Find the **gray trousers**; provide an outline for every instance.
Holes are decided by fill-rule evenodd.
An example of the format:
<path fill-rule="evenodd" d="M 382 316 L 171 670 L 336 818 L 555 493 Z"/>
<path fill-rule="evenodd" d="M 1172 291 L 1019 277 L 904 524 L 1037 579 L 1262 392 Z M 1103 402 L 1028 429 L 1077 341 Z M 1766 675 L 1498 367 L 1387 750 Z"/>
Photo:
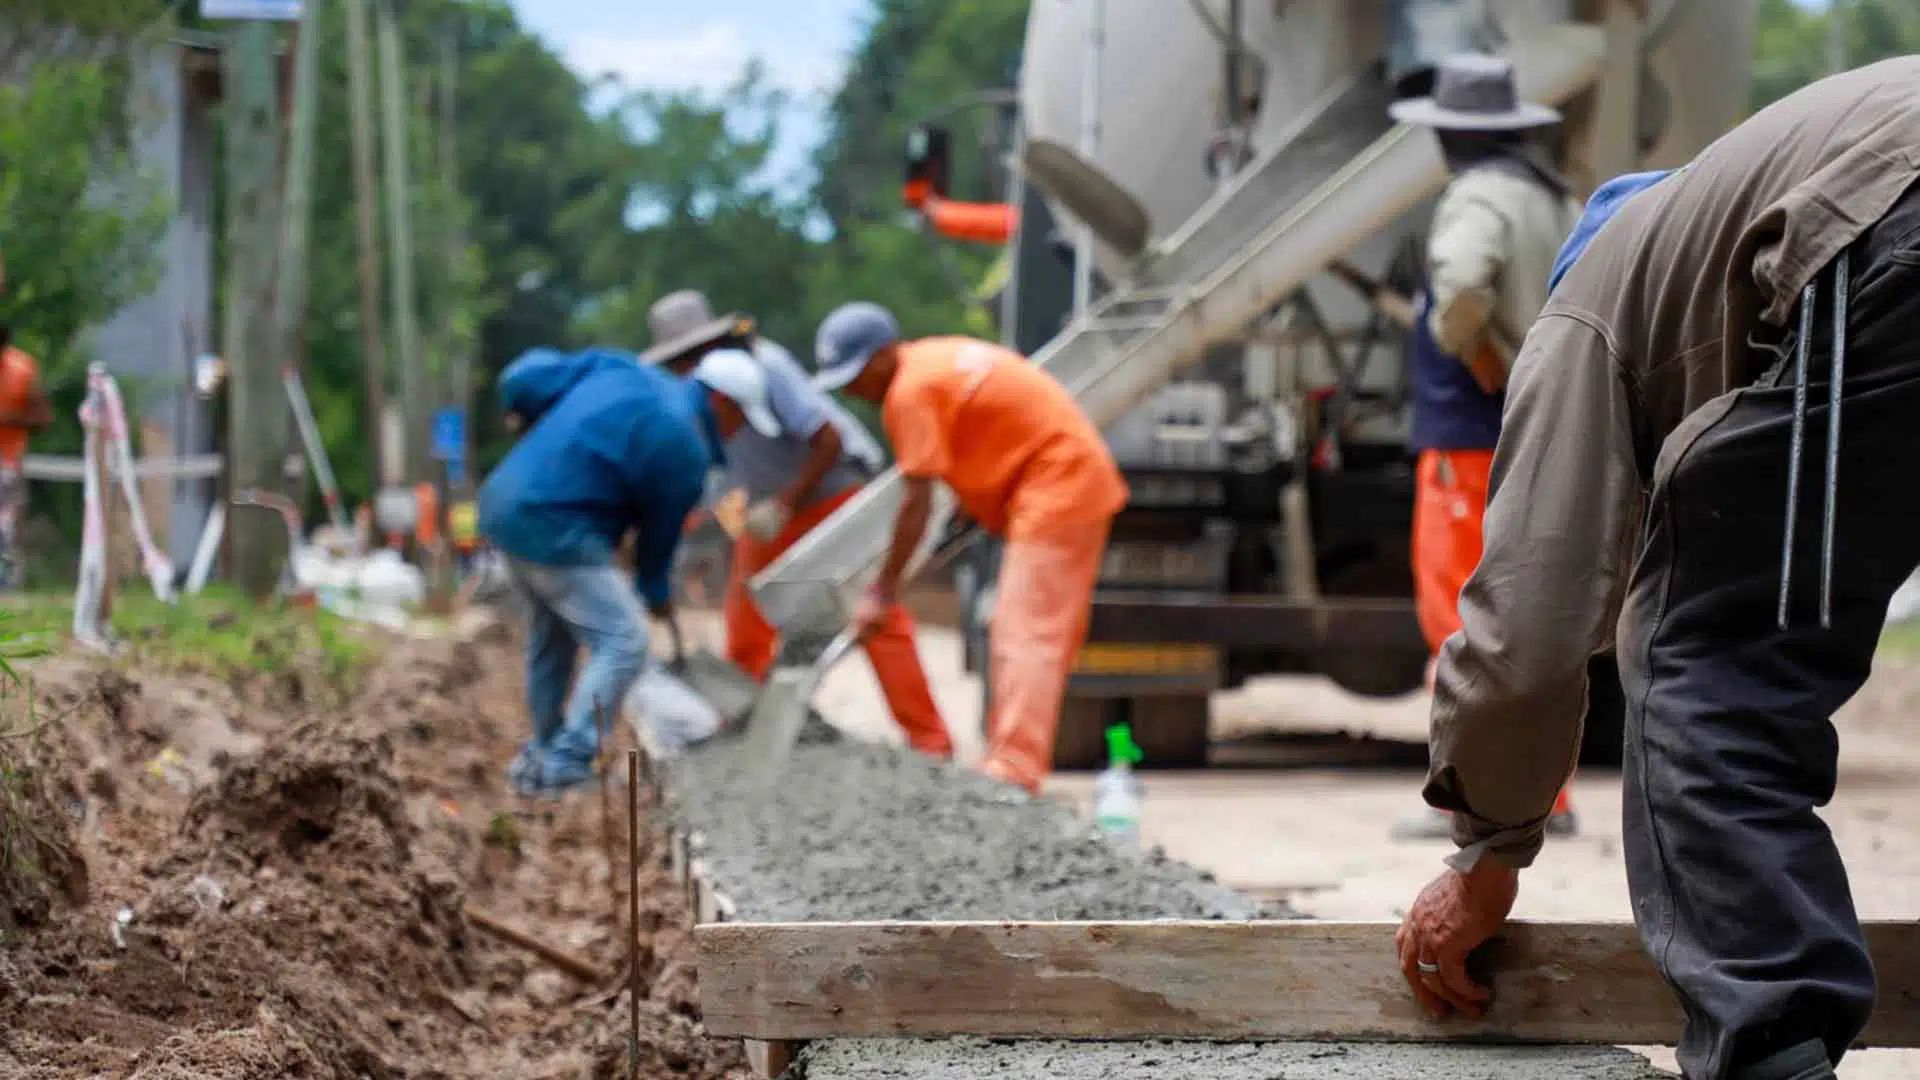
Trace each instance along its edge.
<path fill-rule="evenodd" d="M 1624 827 L 1628 875 L 1637 926 L 1654 960 L 1684 1004 L 1687 1021 L 1678 1059 L 1689 1080 L 1722 1080 L 1767 1054 L 1807 1040 L 1822 1040 L 1835 1063 L 1862 1031 L 1874 1006 L 1875 980 L 1838 850 L 1816 811 L 1835 793 L 1838 739 L 1830 717 L 1866 680 L 1891 595 L 1920 561 L 1920 364 L 1920 199 L 1911 193 L 1850 252 L 1854 288 L 1849 317 L 1831 630 L 1818 622 L 1831 292 L 1823 287 L 1817 314 L 1791 621 L 1784 632 L 1776 627 L 1793 388 L 1791 361 L 1755 384 L 1709 402 L 1667 439 L 1654 468 L 1641 558 L 1628 594 L 1618 653 L 1627 702 Z"/>

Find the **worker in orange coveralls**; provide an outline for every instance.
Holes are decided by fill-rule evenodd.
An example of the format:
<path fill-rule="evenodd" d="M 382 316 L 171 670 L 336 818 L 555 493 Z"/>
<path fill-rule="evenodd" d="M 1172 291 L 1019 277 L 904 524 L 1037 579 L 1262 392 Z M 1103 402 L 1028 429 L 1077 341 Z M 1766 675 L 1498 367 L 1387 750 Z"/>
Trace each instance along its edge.
<path fill-rule="evenodd" d="M 747 582 L 858 493 L 866 478 L 866 470 L 851 454 L 831 418 L 827 395 L 810 385 L 803 370 L 789 359 L 772 363 L 742 349 L 723 348 L 704 353 L 690 377 L 716 395 L 725 438 L 728 479 L 744 489 L 748 498 L 744 529 L 736 540 L 725 605 L 728 658 L 758 679 L 765 678 L 775 659 L 777 633 L 754 604 Z M 903 606 L 888 605 L 863 644 L 893 716 L 914 749 L 943 759 L 952 756 L 952 744 L 916 650 L 914 621 Z M 740 414 L 744 422 L 728 423 L 729 406 Z"/>
<path fill-rule="evenodd" d="M 982 767 L 988 775 L 1036 793 L 1050 768 L 1066 681 L 1088 629 L 1091 599 L 1113 519 L 1126 505 L 1129 491 L 1099 432 L 1056 380 L 1015 352 L 971 338 L 943 336 L 903 342 L 894 316 L 877 305 L 858 301 L 838 308 L 823 321 L 817 334 L 818 385 L 878 404 L 905 484 L 888 556 L 856 612 L 856 627 L 872 626 L 896 602 L 902 578 L 930 523 L 935 480 L 946 482 L 967 514 L 988 532 L 1007 538 L 990 641 L 991 707 L 987 722 L 988 753 Z"/>

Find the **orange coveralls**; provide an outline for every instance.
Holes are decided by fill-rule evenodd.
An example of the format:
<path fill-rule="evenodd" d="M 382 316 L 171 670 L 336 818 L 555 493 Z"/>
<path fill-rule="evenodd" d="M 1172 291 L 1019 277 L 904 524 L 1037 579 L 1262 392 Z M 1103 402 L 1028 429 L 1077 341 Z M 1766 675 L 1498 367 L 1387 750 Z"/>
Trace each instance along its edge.
<path fill-rule="evenodd" d="M 736 536 L 723 606 L 728 659 L 758 680 L 764 681 L 775 659 L 778 633 L 756 606 L 748 582 L 862 489 L 855 487 L 797 511 L 784 530 L 771 541 L 762 541 L 743 530 Z M 892 715 L 915 750 L 940 758 L 952 757 L 952 744 L 916 650 L 914 621 L 903 605 L 895 604 L 863 644 Z"/>
<path fill-rule="evenodd" d="M 1036 792 L 1050 769 L 1066 682 L 1088 631 L 1090 604 L 1112 520 L 1127 503 L 1128 489 L 1099 432 L 1056 380 L 1015 352 L 970 338 L 938 336 L 901 345 L 899 370 L 885 398 L 882 419 L 903 475 L 945 481 L 964 510 L 987 531 L 1007 538 L 990 636 L 991 708 L 986 724 L 988 754 L 981 768 L 990 775 Z"/>
<path fill-rule="evenodd" d="M 1414 505 L 1412 559 L 1417 616 L 1431 655 L 1436 656 L 1445 640 L 1463 627 L 1458 608 L 1460 593 L 1483 555 L 1483 529 L 1494 451 L 1486 449 L 1422 450 L 1416 465 L 1416 500 Z M 1564 787 L 1557 797 L 1553 813 L 1560 814 L 1572 809 L 1569 796 Z M 1427 676 L 1430 690 L 1434 672 L 1430 661 Z"/>

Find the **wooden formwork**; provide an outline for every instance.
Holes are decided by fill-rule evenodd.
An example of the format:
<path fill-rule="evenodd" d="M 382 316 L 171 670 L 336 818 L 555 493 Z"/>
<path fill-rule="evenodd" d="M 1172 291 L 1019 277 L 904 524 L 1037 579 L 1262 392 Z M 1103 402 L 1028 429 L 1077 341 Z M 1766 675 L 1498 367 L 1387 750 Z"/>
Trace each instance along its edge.
<path fill-rule="evenodd" d="M 737 923 L 737 908 L 714 881 L 703 855 L 705 844 L 700 834 L 682 829 L 671 821 L 671 815 L 663 815 L 667 832 L 670 873 L 685 891 L 687 906 L 697 934 L 700 926 Z M 804 1043 L 796 1040 L 767 1040 L 750 1038 L 743 1040 L 750 1067 L 765 1080 L 774 1080 L 786 1072 Z M 642 775 L 651 801 L 656 808 L 664 808 L 666 801 L 661 777 L 643 749 L 640 754 Z"/>

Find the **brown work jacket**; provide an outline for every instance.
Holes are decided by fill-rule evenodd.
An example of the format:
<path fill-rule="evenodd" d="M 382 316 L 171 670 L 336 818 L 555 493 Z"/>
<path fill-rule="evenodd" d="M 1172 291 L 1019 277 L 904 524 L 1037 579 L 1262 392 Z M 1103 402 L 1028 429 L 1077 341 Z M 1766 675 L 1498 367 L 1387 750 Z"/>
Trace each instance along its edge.
<path fill-rule="evenodd" d="M 1633 197 L 1601 231 L 1560 284 L 1526 335 L 1510 381 L 1484 525 L 1485 553 L 1461 595 L 1462 630 L 1445 643 L 1437 668 L 1426 798 L 1455 813 L 1456 867 L 1465 869 L 1486 852 L 1515 867 L 1532 862 L 1557 791 L 1575 764 L 1587 695 L 1585 662 L 1610 646 L 1640 539 L 1639 506 L 1680 448 L 1731 403 L 1732 392 L 1759 379 L 1776 355 L 1749 342 L 1780 344 L 1805 284 L 1885 214 L 1920 175 L 1920 57 L 1903 57 L 1822 80 L 1765 109 L 1709 147 L 1692 164 Z"/>

